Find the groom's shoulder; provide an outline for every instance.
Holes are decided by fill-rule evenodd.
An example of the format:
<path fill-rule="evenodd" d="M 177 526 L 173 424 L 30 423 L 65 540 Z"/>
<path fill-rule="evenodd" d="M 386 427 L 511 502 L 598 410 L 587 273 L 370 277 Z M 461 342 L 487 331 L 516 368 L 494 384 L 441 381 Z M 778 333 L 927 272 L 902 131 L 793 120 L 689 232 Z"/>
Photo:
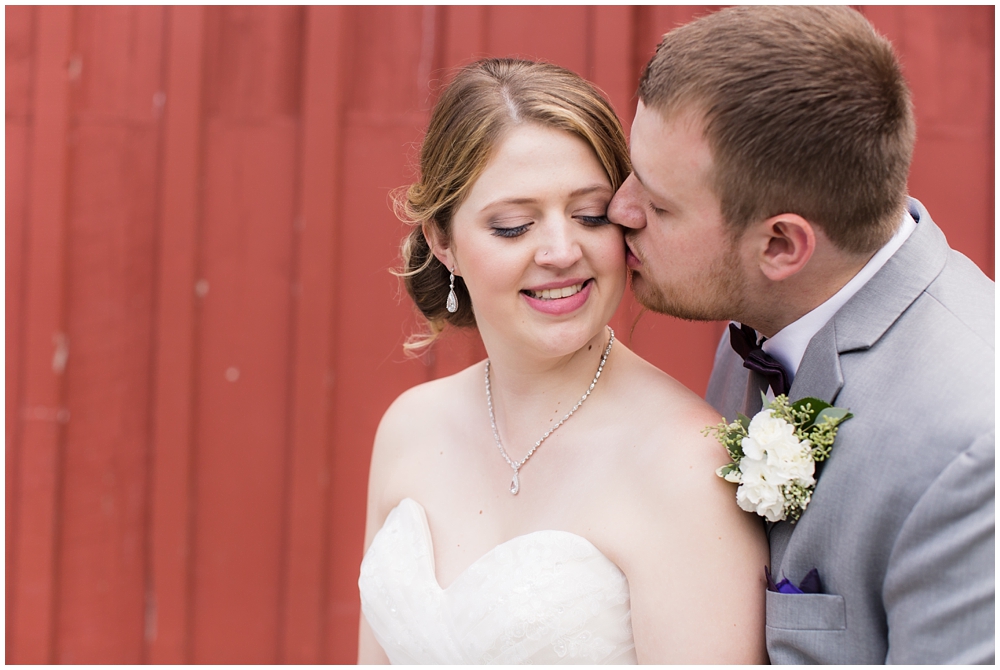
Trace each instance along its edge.
<path fill-rule="evenodd" d="M 995 351 L 995 285 L 978 267 L 961 254 L 951 250 L 944 268 L 889 330 L 880 344 L 872 348 L 873 358 L 895 358 L 894 367 L 906 366 L 909 370 L 897 378 L 900 383 L 907 380 L 918 385 L 912 391 L 933 395 L 942 405 L 977 404 L 975 397 L 993 396 Z"/>
<path fill-rule="evenodd" d="M 992 351 L 995 347 L 995 284 L 973 262 L 957 251 L 950 248 L 945 266 L 942 271 L 930 284 L 921 297 L 922 302 L 934 301 L 943 311 L 942 317 L 927 326 L 937 330 L 947 329 L 952 336 L 963 340 L 970 339 L 974 344 L 977 340 Z"/>

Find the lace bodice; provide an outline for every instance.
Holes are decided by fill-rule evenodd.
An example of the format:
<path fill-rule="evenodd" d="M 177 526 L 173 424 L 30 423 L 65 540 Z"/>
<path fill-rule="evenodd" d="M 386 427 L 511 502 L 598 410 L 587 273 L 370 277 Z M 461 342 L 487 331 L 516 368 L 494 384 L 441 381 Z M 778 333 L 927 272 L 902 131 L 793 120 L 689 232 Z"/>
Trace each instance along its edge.
<path fill-rule="evenodd" d="M 359 581 L 362 610 L 375 635 L 392 663 L 504 663 L 636 663 L 631 627 L 628 583 L 622 571 L 585 538 L 565 531 L 545 530 L 516 537 L 498 546 L 472 564 L 445 590 L 436 581 L 432 540 L 424 509 L 408 497 L 391 511 L 363 559 Z"/>

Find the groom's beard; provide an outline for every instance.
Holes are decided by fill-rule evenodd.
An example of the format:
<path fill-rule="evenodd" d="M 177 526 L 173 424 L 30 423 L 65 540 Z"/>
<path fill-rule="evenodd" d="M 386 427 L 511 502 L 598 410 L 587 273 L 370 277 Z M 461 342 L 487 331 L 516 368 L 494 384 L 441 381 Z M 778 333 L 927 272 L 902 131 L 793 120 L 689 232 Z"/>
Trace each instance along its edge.
<path fill-rule="evenodd" d="M 650 310 L 688 320 L 699 321 L 712 321 L 739 320 L 746 312 L 746 284 L 741 274 L 737 240 L 732 240 L 727 248 L 716 256 L 710 264 L 699 271 L 686 277 L 671 279 L 659 279 L 648 271 L 645 254 L 635 239 L 630 239 L 630 244 L 643 265 L 640 269 L 630 272 L 630 283 L 634 294 L 639 303 Z"/>

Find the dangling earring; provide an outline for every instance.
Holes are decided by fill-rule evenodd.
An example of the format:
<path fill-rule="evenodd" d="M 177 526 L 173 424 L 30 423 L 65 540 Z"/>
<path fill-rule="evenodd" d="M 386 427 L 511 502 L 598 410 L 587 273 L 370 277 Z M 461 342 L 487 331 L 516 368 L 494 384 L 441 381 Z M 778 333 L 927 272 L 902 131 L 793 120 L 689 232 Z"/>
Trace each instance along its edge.
<path fill-rule="evenodd" d="M 455 313 L 458 309 L 458 303 L 456 294 L 454 288 L 455 276 L 452 270 L 450 272 L 450 288 L 446 303 L 446 310 L 450 313 Z"/>

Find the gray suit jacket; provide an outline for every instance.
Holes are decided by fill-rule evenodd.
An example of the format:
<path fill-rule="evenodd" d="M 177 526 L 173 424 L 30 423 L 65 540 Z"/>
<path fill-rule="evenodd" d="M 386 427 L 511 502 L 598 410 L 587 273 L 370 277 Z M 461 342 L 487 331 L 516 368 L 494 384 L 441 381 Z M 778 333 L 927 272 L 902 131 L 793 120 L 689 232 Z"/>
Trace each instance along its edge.
<path fill-rule="evenodd" d="M 789 393 L 791 399 L 813 396 L 850 409 L 855 417 L 842 425 L 828 461 L 823 466 L 813 498 L 797 524 L 777 523 L 769 531 L 772 573 L 798 584 L 810 569 L 817 568 L 824 588 L 821 594 L 766 593 L 766 638 L 772 663 L 994 663 L 995 650 L 995 529 L 994 284 L 971 261 L 952 249 L 921 203 L 911 199 L 909 207 L 918 227 L 887 263 L 811 340 Z M 706 397 L 729 420 L 742 407 L 748 375 L 725 335 L 720 343 Z"/>

